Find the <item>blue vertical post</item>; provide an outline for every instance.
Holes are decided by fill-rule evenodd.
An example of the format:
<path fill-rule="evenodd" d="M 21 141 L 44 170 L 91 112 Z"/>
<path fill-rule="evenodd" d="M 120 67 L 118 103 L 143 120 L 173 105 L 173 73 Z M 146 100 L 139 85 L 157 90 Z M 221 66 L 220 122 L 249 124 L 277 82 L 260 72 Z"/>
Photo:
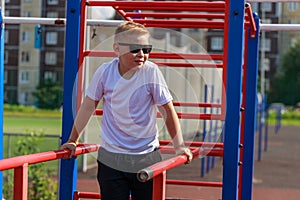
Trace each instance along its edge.
<path fill-rule="evenodd" d="M 4 94 L 3 90 L 4 86 L 4 25 L 3 23 L 2 10 L 0 6 L 0 87 L 1 85 L 0 92 L 0 114 L 1 112 L 0 121 L 0 128 L 1 126 L 0 133 L 0 160 L 3 159 L 3 151 L 4 147 L 3 142 L 3 108 Z M 2 199 L 3 177 L 3 173 L 1 172 L 0 172 L 0 199 Z"/>
<path fill-rule="evenodd" d="M 238 198 L 239 153 L 240 131 L 240 108 L 241 104 L 242 76 L 243 51 L 244 43 L 244 10 L 245 0 L 236 1 L 234 0 L 229 0 L 228 4 L 226 4 L 226 9 L 228 13 L 228 25 L 226 23 L 225 34 L 227 30 L 228 38 L 223 39 L 227 41 L 227 59 L 227 71 L 226 78 L 227 82 L 226 89 L 226 102 L 225 125 L 224 152 L 222 198 L 224 200 L 234 200 Z"/>
<path fill-rule="evenodd" d="M 212 142 L 212 134 L 214 133 L 213 128 L 213 120 L 210 120 L 209 125 L 208 138 L 208 142 Z M 209 155 L 207 158 L 207 174 L 210 171 L 212 158 Z M 214 89 L 214 85 L 210 85 L 211 89 L 211 95 L 210 102 L 213 103 L 213 101 L 214 95 L 213 97 Z M 210 113 L 214 114 L 213 113 L 213 109 L 211 106 L 210 111 Z"/>
<path fill-rule="evenodd" d="M 265 135 L 264 140 L 264 151 L 267 151 L 268 147 L 268 115 L 269 117 L 267 102 L 267 95 L 265 95 L 264 102 L 264 114 L 265 112 L 264 117 L 264 131 Z"/>
<path fill-rule="evenodd" d="M 258 66 L 258 57 L 259 35 L 259 20 L 258 16 L 254 13 L 254 19 L 256 23 L 257 32 L 255 38 L 251 38 L 249 34 L 248 39 L 247 71 L 246 82 L 246 91 L 245 120 L 245 129 L 244 136 L 245 134 L 244 144 L 243 149 L 244 147 L 243 169 L 242 176 L 242 200 L 252 200 L 252 184 L 254 169 L 254 152 L 255 140 L 256 124 L 257 94 L 257 88 Z"/>
<path fill-rule="evenodd" d="M 72 102 L 76 101 L 76 98 L 73 93 L 73 87 L 76 82 L 76 77 L 78 69 L 79 50 L 80 30 L 80 0 L 69 0 L 67 3 L 66 17 L 67 25 L 66 23 L 65 44 L 65 53 L 64 76 L 64 90 L 63 105 L 62 128 L 62 135 L 61 142 L 64 143 L 68 140 L 74 122 L 74 118 L 73 114 L 74 109 L 73 105 L 76 105 L 76 102 L 72 104 Z M 61 160 L 60 169 L 59 200 L 73 200 L 73 194 L 76 189 L 77 171 L 77 159 L 73 158 L 68 160 Z"/>
<path fill-rule="evenodd" d="M 261 161 L 262 157 L 262 144 L 263 146 L 262 142 L 263 134 L 264 118 L 264 102 L 263 104 L 264 99 L 264 95 L 262 93 L 262 98 L 259 108 L 259 124 L 258 129 L 259 127 L 258 134 L 258 152 L 257 150 L 258 156 L 257 154 L 258 158 L 258 161 Z"/>
<path fill-rule="evenodd" d="M 204 177 L 205 173 L 205 160 L 206 156 L 203 156 L 201 162 L 201 176 Z M 203 120 L 203 131 L 202 140 L 204 143 L 206 136 L 206 120 Z M 208 94 L 208 88 L 207 84 L 205 84 L 204 89 L 204 102 L 207 102 Z M 206 115 L 206 107 L 204 107 L 204 112 Z"/>

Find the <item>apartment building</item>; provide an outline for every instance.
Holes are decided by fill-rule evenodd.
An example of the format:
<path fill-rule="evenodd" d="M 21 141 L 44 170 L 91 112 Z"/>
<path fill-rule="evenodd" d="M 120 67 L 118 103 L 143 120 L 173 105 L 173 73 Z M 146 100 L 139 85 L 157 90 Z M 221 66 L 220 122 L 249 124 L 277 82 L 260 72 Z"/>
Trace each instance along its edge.
<path fill-rule="evenodd" d="M 64 38 L 64 33 L 65 27 L 55 26 L 50 25 L 46 26 L 35 24 L 5 24 L 5 60 L 4 97 L 4 101 L 11 104 L 16 104 L 33 105 L 35 101 L 33 93 L 40 82 L 46 79 L 51 79 L 56 82 L 62 83 L 63 79 Z M 5 0 L 5 10 L 4 15 L 11 17 L 32 17 L 65 18 L 65 0 L 46 0 L 42 1 L 38 0 Z"/>
<path fill-rule="evenodd" d="M 266 90 L 268 91 L 270 87 L 270 83 L 273 79 L 279 65 L 280 51 L 279 47 L 280 41 L 280 36 L 278 31 L 264 31 L 266 32 L 261 32 L 260 37 L 260 41 L 259 53 L 260 57 L 259 66 L 260 70 L 263 67 L 265 71 L 265 81 L 266 79 L 265 86 Z M 278 24 L 280 20 L 281 16 L 281 4 L 279 3 L 266 2 L 260 3 L 251 3 L 253 12 L 257 12 L 260 18 L 262 24 Z"/>
<path fill-rule="evenodd" d="M 269 81 L 274 77 L 276 70 L 278 66 L 279 56 L 279 46 L 278 48 L 279 40 L 279 33 L 276 31 L 272 32 L 265 32 L 263 39 L 261 33 L 260 35 L 261 43 L 259 48 L 260 58 L 264 60 L 264 64 L 266 83 L 266 90 L 270 87 Z M 260 18 L 262 23 L 272 24 L 278 24 L 280 17 L 280 6 L 278 3 L 266 2 L 262 3 L 252 2 L 251 5 L 253 12 L 257 12 Z M 219 53 L 223 51 L 223 39 L 224 35 L 223 31 L 216 30 L 212 29 L 213 30 L 208 30 L 207 35 L 207 48 L 210 53 Z M 262 62 L 259 62 L 259 68 L 260 66 Z M 264 55 L 263 58 L 261 58 L 261 55 Z"/>
<path fill-rule="evenodd" d="M 282 5 L 282 9 L 280 23 L 285 24 L 300 24 L 300 2 L 283 2 Z M 299 39 L 300 35 L 300 32 L 298 31 L 284 31 L 280 32 L 280 54 L 282 55 L 287 52 L 290 46 L 294 44 L 298 37 Z"/>

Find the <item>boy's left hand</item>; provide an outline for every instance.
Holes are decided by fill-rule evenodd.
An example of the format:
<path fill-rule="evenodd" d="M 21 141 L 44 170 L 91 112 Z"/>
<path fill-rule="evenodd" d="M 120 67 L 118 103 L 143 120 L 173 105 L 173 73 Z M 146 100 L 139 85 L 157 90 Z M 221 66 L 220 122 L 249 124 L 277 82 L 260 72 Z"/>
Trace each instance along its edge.
<path fill-rule="evenodd" d="M 192 159 L 193 159 L 193 155 L 190 149 L 186 147 L 181 147 L 177 149 L 176 150 L 176 154 L 178 155 L 183 154 L 187 156 L 187 162 L 184 164 L 188 164 L 191 163 Z"/>

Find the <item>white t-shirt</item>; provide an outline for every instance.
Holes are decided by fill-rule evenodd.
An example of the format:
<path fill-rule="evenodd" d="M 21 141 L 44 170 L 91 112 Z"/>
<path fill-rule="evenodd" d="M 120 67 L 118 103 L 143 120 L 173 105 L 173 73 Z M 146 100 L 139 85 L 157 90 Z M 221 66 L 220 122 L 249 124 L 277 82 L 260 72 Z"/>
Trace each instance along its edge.
<path fill-rule="evenodd" d="M 116 153 L 137 154 L 142 154 L 150 152 L 159 146 L 158 133 L 156 122 L 157 105 L 163 105 L 171 101 L 172 97 L 168 89 L 165 81 L 157 65 L 147 60 L 142 68 L 138 69 L 130 79 L 124 79 L 119 73 L 118 67 L 119 59 L 115 58 L 111 62 L 101 65 L 96 71 L 87 90 L 87 96 L 94 100 L 99 100 L 103 97 L 103 114 L 102 121 L 101 146 L 108 151 Z"/>

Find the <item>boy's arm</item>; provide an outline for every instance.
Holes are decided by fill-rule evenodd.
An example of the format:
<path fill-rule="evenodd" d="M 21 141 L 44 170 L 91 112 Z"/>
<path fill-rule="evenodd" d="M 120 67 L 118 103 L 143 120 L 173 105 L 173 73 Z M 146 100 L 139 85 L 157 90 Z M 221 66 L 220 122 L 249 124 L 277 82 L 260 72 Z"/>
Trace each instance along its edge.
<path fill-rule="evenodd" d="M 74 154 L 75 149 L 81 134 L 82 133 L 90 118 L 93 114 L 99 102 L 100 101 L 96 101 L 88 97 L 85 97 L 77 113 L 71 133 L 67 142 L 61 146 L 61 149 L 67 149 L 71 150 L 71 154 L 69 158 L 73 156 Z"/>
<path fill-rule="evenodd" d="M 193 157 L 192 153 L 189 148 L 188 148 L 185 146 L 183 138 L 179 121 L 178 117 L 173 105 L 172 101 L 168 102 L 168 103 L 158 107 L 158 108 L 164 119 L 170 136 L 171 136 L 176 153 L 176 154 L 180 154 L 182 153 L 186 155 L 188 159 L 187 163 L 190 163 Z"/>

